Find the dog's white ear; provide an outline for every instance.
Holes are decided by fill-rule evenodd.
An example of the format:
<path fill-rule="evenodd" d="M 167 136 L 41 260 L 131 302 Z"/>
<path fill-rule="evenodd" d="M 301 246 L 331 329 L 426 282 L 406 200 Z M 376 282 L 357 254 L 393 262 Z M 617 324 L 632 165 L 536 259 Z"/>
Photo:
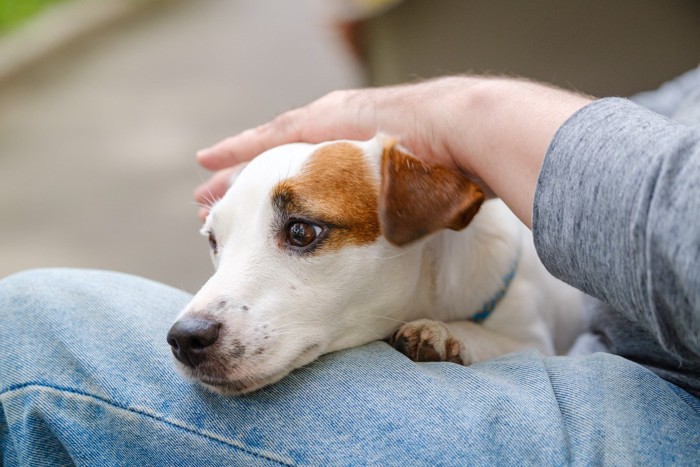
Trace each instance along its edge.
<path fill-rule="evenodd" d="M 395 141 L 389 140 L 384 143 L 381 165 L 381 183 L 379 199 L 379 214 L 382 231 L 387 240 L 397 246 L 405 245 L 441 229 L 461 230 L 467 226 L 478 211 L 486 197 L 480 187 L 463 175 L 445 168 L 426 164 L 400 149 Z"/>

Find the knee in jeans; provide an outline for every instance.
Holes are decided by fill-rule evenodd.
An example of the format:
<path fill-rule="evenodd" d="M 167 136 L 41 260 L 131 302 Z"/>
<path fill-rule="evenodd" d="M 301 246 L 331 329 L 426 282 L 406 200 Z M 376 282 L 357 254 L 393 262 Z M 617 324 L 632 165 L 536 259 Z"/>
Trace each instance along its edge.
<path fill-rule="evenodd" d="M 34 269 L 17 273 L 0 280 L 0 319 L 26 319 L 39 313 L 58 308 L 61 304 L 74 303 L 79 296 L 84 294 L 85 288 L 94 287 L 95 283 L 93 271 L 57 268 L 49 269 Z"/>
<path fill-rule="evenodd" d="M 0 280 L 0 314 L 3 320 L 21 318 L 23 314 L 43 307 L 36 306 L 48 296 L 53 296 L 60 286 L 61 278 L 60 270 L 50 269 L 35 269 L 17 273 Z"/>

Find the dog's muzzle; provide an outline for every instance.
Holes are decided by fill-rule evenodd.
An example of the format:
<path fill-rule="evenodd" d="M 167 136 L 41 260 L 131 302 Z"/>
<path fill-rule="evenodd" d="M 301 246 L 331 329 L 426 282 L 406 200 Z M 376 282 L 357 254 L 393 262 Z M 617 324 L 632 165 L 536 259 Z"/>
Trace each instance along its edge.
<path fill-rule="evenodd" d="M 208 348 L 216 342 L 219 336 L 219 331 L 221 327 L 221 323 L 202 317 L 184 318 L 176 322 L 170 329 L 167 335 L 167 342 L 171 346 L 171 350 L 176 359 L 183 364 L 191 368 L 194 368 L 206 359 Z"/>

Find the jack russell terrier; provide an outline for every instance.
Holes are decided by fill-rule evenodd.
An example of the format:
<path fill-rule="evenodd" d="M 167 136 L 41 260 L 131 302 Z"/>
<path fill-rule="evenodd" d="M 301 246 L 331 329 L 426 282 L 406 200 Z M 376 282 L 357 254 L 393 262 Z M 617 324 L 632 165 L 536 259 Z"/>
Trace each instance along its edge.
<path fill-rule="evenodd" d="M 221 394 L 245 394 L 270 384 L 327 353 L 386 338 L 391 345 L 414 361 L 446 361 L 467 365 L 526 348 L 535 348 L 547 355 L 565 353 L 582 329 L 582 294 L 551 276 L 539 261 L 529 231 L 500 200 L 485 201 L 483 190 L 464 176 L 441 167 L 426 165 L 382 135 L 368 141 L 338 141 L 314 145 L 298 143 L 278 147 L 261 154 L 246 166 L 220 201 L 213 205 L 201 232 L 208 237 L 216 272 L 188 304 L 166 336 L 180 372 Z"/>

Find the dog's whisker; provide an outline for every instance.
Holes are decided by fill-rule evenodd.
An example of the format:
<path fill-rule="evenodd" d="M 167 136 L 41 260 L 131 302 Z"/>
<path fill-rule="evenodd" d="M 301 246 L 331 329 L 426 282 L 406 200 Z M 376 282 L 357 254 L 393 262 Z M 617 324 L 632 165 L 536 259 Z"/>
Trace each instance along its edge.
<path fill-rule="evenodd" d="M 207 192 L 204 197 L 205 203 L 198 203 L 200 207 L 208 209 L 221 199 L 219 196 L 214 195 L 210 188 L 207 185 Z M 201 182 L 201 184 L 205 184 L 206 182 L 205 178 L 202 174 L 197 165 L 195 165 L 195 170 Z"/>
<path fill-rule="evenodd" d="M 185 289 L 184 285 L 181 283 L 171 286 L 174 288 L 180 291 L 191 295 L 191 292 Z"/>
<path fill-rule="evenodd" d="M 287 327 L 291 327 L 311 325 L 318 325 L 325 326 L 327 323 L 327 321 L 320 319 L 300 319 L 301 317 L 287 323 L 283 323 L 278 325 L 273 322 L 264 323 L 266 324 L 274 329 L 283 329 Z"/>
<path fill-rule="evenodd" d="M 220 201 L 221 197 L 214 195 L 209 189 L 209 193 L 204 197 L 204 203 L 199 203 L 201 207 L 210 208 L 219 201 Z"/>
<path fill-rule="evenodd" d="M 198 202 L 194 201 L 190 202 L 187 204 L 194 205 L 195 205 L 199 207 L 209 209 L 214 204 L 213 202 L 205 203 Z"/>
<path fill-rule="evenodd" d="M 402 324 L 406 324 L 409 322 L 401 320 L 385 316 L 380 315 L 368 314 L 363 314 L 363 316 L 380 318 L 383 319 L 396 322 Z"/>
<path fill-rule="evenodd" d="M 272 337 L 276 337 L 288 335 L 299 335 L 299 332 L 305 329 L 302 322 L 301 325 L 296 327 L 292 326 L 286 327 L 271 333 L 268 333 L 267 336 Z"/>
<path fill-rule="evenodd" d="M 402 252 L 400 252 L 394 255 L 388 256 L 380 256 L 376 257 L 376 259 L 381 260 L 390 260 L 402 257 L 403 256 L 408 252 L 404 251 Z"/>
<path fill-rule="evenodd" d="M 319 319 L 306 320 L 302 319 L 304 317 L 296 317 L 292 322 L 284 323 L 278 325 L 277 323 L 281 321 L 286 317 L 293 314 L 298 314 L 299 312 L 295 310 L 291 310 L 280 314 L 276 316 L 274 321 L 270 321 L 262 322 L 261 325 L 266 325 L 272 327 L 270 328 L 279 329 L 282 327 L 289 326 L 306 325 L 308 324 L 313 325 L 317 324 L 321 325 L 325 325 L 326 321 Z"/>
<path fill-rule="evenodd" d="M 216 195 L 207 187 L 207 192 L 204 196 L 204 203 L 200 203 L 201 206 L 208 209 L 210 208 L 219 201 L 220 201 L 221 197 Z"/>

